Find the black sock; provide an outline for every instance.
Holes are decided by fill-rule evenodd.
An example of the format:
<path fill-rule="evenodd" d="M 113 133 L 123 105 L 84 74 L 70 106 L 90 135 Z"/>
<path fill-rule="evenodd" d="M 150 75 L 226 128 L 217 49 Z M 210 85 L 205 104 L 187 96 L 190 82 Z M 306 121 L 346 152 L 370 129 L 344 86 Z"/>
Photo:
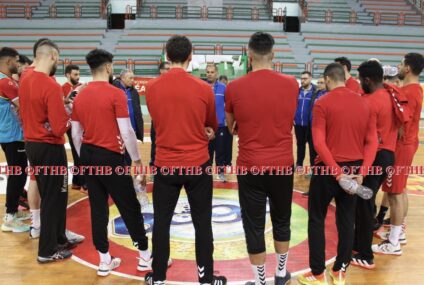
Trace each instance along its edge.
<path fill-rule="evenodd" d="M 382 224 L 385 216 L 389 208 L 384 206 L 380 206 L 379 212 L 376 218 L 379 223 Z"/>

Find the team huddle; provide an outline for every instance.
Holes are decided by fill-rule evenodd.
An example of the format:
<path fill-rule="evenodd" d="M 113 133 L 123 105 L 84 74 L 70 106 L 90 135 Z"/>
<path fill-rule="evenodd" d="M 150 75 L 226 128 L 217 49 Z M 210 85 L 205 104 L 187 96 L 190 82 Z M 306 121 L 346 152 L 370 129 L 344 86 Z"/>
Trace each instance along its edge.
<path fill-rule="evenodd" d="M 227 277 L 214 275 L 212 216 L 213 176 L 205 170 L 212 165 L 215 152 L 216 164 L 223 167 L 218 173 L 220 181 L 225 181 L 225 167 L 231 165 L 232 135 L 238 135 L 238 149 L 237 166 L 248 170 L 237 175 L 239 200 L 248 253 L 254 279 L 245 285 L 266 285 L 265 221 L 268 202 L 277 263 L 274 280 L 277 285 L 289 284 L 291 277 L 287 267 L 291 234 L 290 224 L 295 169 L 303 166 L 305 146 L 308 142 L 312 169 L 308 198 L 308 232 L 310 272 L 299 276 L 297 281 L 306 285 L 327 285 L 325 258 L 325 220 L 329 204 L 335 200 L 338 237 L 337 257 L 328 274 L 336 285 L 345 284 L 347 267 L 351 264 L 366 269 L 375 269 L 374 254 L 401 255 L 406 239 L 405 227 L 408 205 L 405 191 L 408 175 L 406 167 L 411 165 L 419 143 L 418 136 L 423 94 L 418 78 L 424 67 L 424 56 L 414 53 L 406 54 L 397 68 L 383 66 L 376 58 L 365 61 L 358 68 L 359 82 L 349 74 L 352 67 L 348 58 L 342 57 L 327 65 L 316 86 L 311 83 L 311 72 L 302 72 L 300 89 L 296 78 L 272 70 L 274 39 L 269 33 L 257 32 L 250 37 L 247 53 L 252 71 L 226 85 L 219 82 L 216 65 L 208 65 L 206 82 L 186 72 L 192 58 L 192 44 L 186 36 L 172 36 L 165 45 L 168 62 L 161 65 L 161 75 L 149 82 L 146 93 L 146 103 L 152 119 L 152 158 L 150 164 L 158 170 L 154 177 L 153 192 L 154 225 L 150 250 L 141 207 L 134 187 L 146 185 L 146 173 L 118 174 L 87 173 L 74 177 L 72 187 L 88 194 L 91 214 L 92 239 L 99 256 L 98 276 L 106 276 L 121 265 L 121 259 L 110 254 L 108 241 L 109 197 L 113 200 L 139 253 L 138 271 L 145 272 L 146 284 L 165 284 L 168 268 L 174 263 L 170 257 L 170 225 L 182 188 L 187 193 L 194 229 L 198 280 L 200 284 L 225 285 Z M 85 57 L 93 77 L 88 84 L 79 84 L 78 66 L 67 66 L 66 73 L 69 82 L 61 87 L 54 78 L 61 49 L 50 39 L 40 39 L 34 46 L 34 62 L 30 61 L 11 48 L 0 48 L 0 140 L 8 165 L 26 167 L 28 163 L 33 167 L 67 167 L 64 134 L 68 134 L 75 165 L 91 167 L 143 167 L 136 139 L 143 140 L 143 122 L 138 95 L 132 86 L 133 71 L 123 70 L 118 81 L 113 80 L 113 54 L 101 49 L 92 50 Z M 30 238 L 40 238 L 37 261 L 42 264 L 67 259 L 84 237 L 66 230 L 66 210 L 68 199 L 68 174 L 51 175 L 41 172 L 31 176 L 28 198 L 31 215 L 17 210 L 27 177 L 25 173 L 8 177 L 5 215 L 1 230 L 12 232 L 30 232 Z M 378 215 L 375 203 L 380 186 L 385 194 Z M 380 227 L 390 207 L 390 227 Z M 293 156 L 293 126 L 297 145 L 297 161 Z M 390 167 L 402 169 L 399 173 L 387 174 Z M 374 234 L 383 240 L 380 244 L 372 244 Z M 196 174 L 189 171 L 191 166 L 204 170 Z M 31 218 L 31 226 L 21 222 Z M 260 176 L 252 170 L 262 168 Z M 373 171 L 376 166 L 383 170 L 377 173 Z"/>

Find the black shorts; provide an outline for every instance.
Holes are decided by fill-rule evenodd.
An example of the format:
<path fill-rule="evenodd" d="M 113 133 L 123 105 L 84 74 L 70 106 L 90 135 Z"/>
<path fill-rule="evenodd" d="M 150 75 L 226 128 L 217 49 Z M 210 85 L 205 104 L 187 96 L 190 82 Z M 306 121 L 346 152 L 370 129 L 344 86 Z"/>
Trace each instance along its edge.
<path fill-rule="evenodd" d="M 254 175 L 250 173 L 246 175 L 237 175 L 239 187 L 239 199 L 248 252 L 250 254 L 258 254 L 266 251 L 264 231 L 265 231 L 266 211 L 267 198 L 268 198 L 270 207 L 270 212 L 273 228 L 273 236 L 275 241 L 285 242 L 290 240 L 290 223 L 292 208 L 291 210 L 293 191 L 293 174 L 289 175 L 272 175 L 268 173 L 261 175 Z"/>
<path fill-rule="evenodd" d="M 373 190 L 374 193 L 377 193 L 380 187 L 386 178 L 387 176 L 387 168 L 394 165 L 394 152 L 387 150 L 383 149 L 379 151 L 378 151 L 376 155 L 375 159 L 372 166 L 376 166 L 381 167 L 382 173 L 381 175 L 371 175 L 373 174 L 368 175 L 364 178 L 363 185 L 368 187 Z"/>

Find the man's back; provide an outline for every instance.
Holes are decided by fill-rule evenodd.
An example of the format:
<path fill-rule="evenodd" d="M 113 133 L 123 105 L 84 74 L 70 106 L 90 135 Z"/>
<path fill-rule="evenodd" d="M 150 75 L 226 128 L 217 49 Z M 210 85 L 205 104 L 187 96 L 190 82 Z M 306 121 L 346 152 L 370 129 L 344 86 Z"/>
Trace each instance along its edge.
<path fill-rule="evenodd" d="M 180 68 L 173 68 L 167 73 L 149 83 L 146 94 L 146 100 L 154 125 L 156 132 L 156 153 L 155 166 L 198 166 L 208 161 L 209 157 L 208 150 L 208 140 L 205 133 L 205 127 L 210 127 L 216 130 L 217 124 L 214 95 L 210 86 L 206 83 L 190 75 L 184 70 Z"/>
<path fill-rule="evenodd" d="M 364 159 L 364 149 L 367 133 L 369 126 L 370 114 L 370 110 L 365 100 L 356 93 L 345 87 L 339 87 L 334 89 L 318 100 L 314 106 L 313 115 L 313 131 L 314 143 L 322 140 L 316 139 L 316 135 L 323 132 L 326 134 L 325 139 L 326 144 L 335 161 L 339 162 L 354 161 Z"/>
<path fill-rule="evenodd" d="M 404 133 L 402 140 L 403 144 L 417 144 L 418 142 L 419 124 L 421 113 L 423 98 L 423 91 L 420 84 L 410 84 L 403 87 L 402 88 L 408 100 L 408 107 L 411 114 L 411 119 L 406 123 Z"/>
<path fill-rule="evenodd" d="M 293 166 L 292 132 L 293 121 L 296 109 L 299 89 L 296 79 L 270 70 L 260 70 L 251 73 L 241 78 L 230 83 L 227 88 L 226 98 L 226 111 L 233 114 L 237 124 L 239 140 L 239 156 L 237 161 L 237 165 L 250 167 L 255 166 Z"/>

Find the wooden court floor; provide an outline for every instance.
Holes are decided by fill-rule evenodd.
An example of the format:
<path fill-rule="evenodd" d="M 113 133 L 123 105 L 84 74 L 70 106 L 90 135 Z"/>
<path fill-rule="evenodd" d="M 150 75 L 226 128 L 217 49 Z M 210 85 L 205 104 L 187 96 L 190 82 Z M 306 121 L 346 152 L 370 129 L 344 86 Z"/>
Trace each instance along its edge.
<path fill-rule="evenodd" d="M 27 285 L 55 285 L 59 284 L 68 285 L 108 285 L 115 284 L 126 285 L 143 284 L 142 282 L 112 275 L 105 278 L 97 277 L 96 271 L 72 260 L 46 265 L 38 265 L 36 260 L 38 241 L 28 239 L 28 233 L 16 234 L 0 232 L 0 284 Z M 424 191 L 418 191 L 423 195 L 409 195 L 410 203 L 407 233 L 408 244 L 402 248 L 404 254 L 400 257 L 376 256 L 375 262 L 377 266 L 376 270 L 368 271 L 359 269 L 352 266 L 348 269 L 346 285 L 363 285 L 368 284 L 372 285 L 395 284 L 399 285 L 416 284 L 424 284 L 424 247 L 421 243 L 424 236 Z M 309 180 L 302 176 L 295 176 L 295 188 L 302 191 L 308 190 Z M 143 159 L 143 163 L 147 165 L 150 154 L 150 143 L 139 144 Z M 424 165 L 424 145 L 421 145 L 414 160 L 414 165 Z M 69 204 L 85 196 L 77 191 L 70 190 Z M 5 195 L 0 195 L 0 219 L 4 216 Z M 5 161 L 3 152 L 0 152 L 0 162 Z M 235 142 L 233 160 L 235 160 L 237 152 Z M 420 138 L 424 138 L 424 131 L 420 130 Z M 72 161 L 72 156 L 68 150 L 68 160 Z M 294 277 L 291 284 L 298 284 Z M 421 184 L 419 182 L 414 188 L 420 188 Z M 196 268 L 187 268 L 192 272 Z M 229 178 L 235 181 L 235 176 Z M 247 280 L 253 276 L 246 276 Z M 422 184 L 424 188 L 424 178 Z"/>

